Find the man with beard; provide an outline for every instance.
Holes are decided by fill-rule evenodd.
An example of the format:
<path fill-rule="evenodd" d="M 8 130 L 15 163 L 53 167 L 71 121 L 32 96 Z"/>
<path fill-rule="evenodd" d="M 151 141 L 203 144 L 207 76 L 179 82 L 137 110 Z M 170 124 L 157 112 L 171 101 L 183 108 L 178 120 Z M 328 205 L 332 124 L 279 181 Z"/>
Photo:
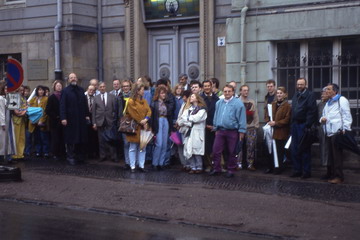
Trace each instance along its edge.
<path fill-rule="evenodd" d="M 294 95 L 292 99 L 291 132 L 292 139 L 291 145 L 291 149 L 293 164 L 293 174 L 289 177 L 301 177 L 302 179 L 306 179 L 311 177 L 311 145 L 302 151 L 301 152 L 298 150 L 301 139 L 305 132 L 309 130 L 316 120 L 317 107 L 316 100 L 313 93 L 307 87 L 307 81 L 303 78 L 299 78 L 297 81 L 297 88 L 298 92 Z"/>
<path fill-rule="evenodd" d="M 90 116 L 86 97 L 83 89 L 77 85 L 78 81 L 77 77 L 75 73 L 70 73 L 68 81 L 71 84 L 63 90 L 61 99 L 60 104 L 60 116 L 61 122 L 64 127 L 64 140 L 66 145 L 67 155 L 67 160 L 71 165 L 75 165 L 79 162 L 83 162 L 85 159 L 85 152 L 84 148 L 87 141 L 87 125 L 90 121 Z"/>

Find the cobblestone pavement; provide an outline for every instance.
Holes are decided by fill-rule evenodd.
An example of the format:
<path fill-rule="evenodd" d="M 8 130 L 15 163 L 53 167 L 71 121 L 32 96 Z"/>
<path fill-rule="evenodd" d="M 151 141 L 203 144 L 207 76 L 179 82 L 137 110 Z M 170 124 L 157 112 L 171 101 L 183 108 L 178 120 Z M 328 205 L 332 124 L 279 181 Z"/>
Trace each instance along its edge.
<path fill-rule="evenodd" d="M 234 178 L 228 179 L 222 176 L 212 177 L 204 173 L 195 175 L 182 172 L 176 167 L 162 171 L 156 171 L 149 169 L 148 173 L 131 173 L 123 169 L 120 164 L 106 163 L 99 163 L 95 161 L 91 161 L 86 164 L 75 166 L 70 166 L 63 162 L 57 162 L 47 159 L 34 159 L 24 163 L 26 170 L 49 173 L 49 174 L 68 175 L 116 180 L 127 179 L 143 182 L 149 182 L 175 184 L 200 184 L 204 188 L 211 188 L 224 190 L 262 193 L 288 196 L 311 200 L 333 201 L 355 203 L 360 203 L 360 185 L 356 184 L 350 184 L 332 185 L 314 178 L 309 180 L 291 179 L 284 174 L 280 176 L 266 175 L 259 171 L 256 172 L 242 171 L 237 172 Z M 355 175 L 358 174 L 355 170 Z"/>

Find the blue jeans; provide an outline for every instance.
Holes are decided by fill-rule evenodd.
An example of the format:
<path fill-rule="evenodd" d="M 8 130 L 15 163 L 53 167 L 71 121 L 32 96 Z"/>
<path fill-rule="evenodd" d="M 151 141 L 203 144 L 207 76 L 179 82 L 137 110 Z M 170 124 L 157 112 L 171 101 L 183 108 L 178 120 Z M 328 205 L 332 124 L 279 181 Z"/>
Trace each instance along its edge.
<path fill-rule="evenodd" d="M 159 123 L 159 129 L 157 134 L 156 137 L 155 145 L 153 153 L 153 157 L 152 162 L 153 166 L 164 166 L 165 162 L 166 150 L 167 150 L 168 142 L 169 134 L 168 136 L 169 126 L 168 121 L 166 117 L 161 117 L 158 119 Z"/>
<path fill-rule="evenodd" d="M 126 164 L 130 165 L 129 152 L 129 144 L 130 146 L 129 142 L 127 142 L 126 138 L 126 134 L 122 134 L 123 141 L 124 147 L 124 152 L 125 164 Z"/>
<path fill-rule="evenodd" d="M 293 165 L 293 169 L 295 173 L 311 174 L 311 147 L 301 152 L 298 151 L 299 144 L 305 130 L 305 123 L 300 124 L 294 123 L 292 123 L 291 128 L 291 137 L 292 135 L 291 144 L 291 150 Z"/>
<path fill-rule="evenodd" d="M 42 131 L 37 127 L 34 132 L 35 138 L 35 143 L 36 153 L 43 154 L 49 154 L 49 132 L 45 131 Z"/>
<path fill-rule="evenodd" d="M 146 149 L 146 148 L 142 151 L 140 151 L 140 144 L 138 143 L 134 143 L 130 142 L 129 150 L 129 154 L 130 164 L 131 169 L 135 169 L 136 165 L 136 162 L 138 162 L 140 168 L 144 168 L 145 163 Z"/>

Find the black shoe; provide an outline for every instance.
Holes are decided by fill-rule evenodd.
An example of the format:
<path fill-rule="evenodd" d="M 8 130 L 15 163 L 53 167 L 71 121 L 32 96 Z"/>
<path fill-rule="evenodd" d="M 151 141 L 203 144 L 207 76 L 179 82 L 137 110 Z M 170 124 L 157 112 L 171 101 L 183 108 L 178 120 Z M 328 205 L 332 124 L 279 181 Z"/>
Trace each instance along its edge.
<path fill-rule="evenodd" d="M 230 178 L 234 177 L 234 174 L 230 172 L 227 172 L 225 176 L 226 178 Z"/>
<path fill-rule="evenodd" d="M 214 170 L 213 170 L 207 175 L 212 176 L 217 176 L 221 174 L 221 172 L 218 172 Z"/>
<path fill-rule="evenodd" d="M 291 174 L 293 175 L 290 175 L 291 178 L 300 177 L 303 175 L 299 172 L 295 172 L 293 173 Z"/>
<path fill-rule="evenodd" d="M 106 158 L 100 158 L 99 162 L 103 162 L 106 161 Z"/>
<path fill-rule="evenodd" d="M 49 154 L 47 153 L 45 153 L 44 156 L 44 158 L 49 158 Z"/>
<path fill-rule="evenodd" d="M 67 159 L 67 162 L 71 165 L 73 166 L 76 165 L 76 160 L 74 159 Z"/>
<path fill-rule="evenodd" d="M 131 173 L 135 173 L 137 171 L 135 169 L 131 169 L 130 171 Z"/>
<path fill-rule="evenodd" d="M 280 175 L 282 172 L 282 170 L 278 168 L 275 168 L 273 173 L 275 174 L 273 175 Z"/>
<path fill-rule="evenodd" d="M 139 168 L 139 171 L 143 173 L 149 172 L 147 170 L 143 168 Z"/>
<path fill-rule="evenodd" d="M 326 181 L 331 179 L 331 176 L 328 174 L 326 174 L 320 177 L 322 178 L 319 179 L 323 180 L 327 180 Z"/>
<path fill-rule="evenodd" d="M 161 166 L 156 166 L 156 168 L 159 172 L 160 171 L 165 169 Z"/>
<path fill-rule="evenodd" d="M 130 165 L 126 164 L 125 165 L 123 168 L 125 170 L 130 170 L 131 169 Z"/>
<path fill-rule="evenodd" d="M 117 159 L 112 159 L 112 162 L 117 163 L 119 163 L 119 160 Z"/>
<path fill-rule="evenodd" d="M 306 179 L 311 178 L 311 174 L 310 173 L 306 173 L 302 175 L 301 178 L 302 179 Z"/>
<path fill-rule="evenodd" d="M 267 169 L 263 172 L 266 174 L 268 174 L 273 172 L 273 170 L 268 168 L 269 169 Z"/>
<path fill-rule="evenodd" d="M 36 157 L 40 157 L 42 155 L 40 153 L 36 153 L 35 155 Z"/>

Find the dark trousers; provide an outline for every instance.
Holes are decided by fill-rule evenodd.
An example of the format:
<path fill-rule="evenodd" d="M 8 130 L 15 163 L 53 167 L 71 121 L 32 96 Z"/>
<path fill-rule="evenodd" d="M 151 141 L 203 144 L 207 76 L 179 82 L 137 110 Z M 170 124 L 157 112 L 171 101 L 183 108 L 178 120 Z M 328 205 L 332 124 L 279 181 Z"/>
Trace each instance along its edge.
<path fill-rule="evenodd" d="M 275 140 L 276 144 L 277 155 L 278 157 L 279 169 L 283 169 L 284 167 L 285 148 L 285 147 L 287 140 Z"/>
<path fill-rule="evenodd" d="M 108 142 L 103 138 L 103 135 L 104 131 L 112 129 L 110 125 L 104 125 L 106 126 L 98 127 L 97 130 L 98 131 L 99 147 L 100 159 L 104 159 L 108 158 L 114 161 L 115 161 L 116 157 L 116 155 L 115 146 Z"/>
<path fill-rule="evenodd" d="M 227 164 L 227 168 L 230 173 L 235 171 L 237 166 L 236 150 L 237 144 L 239 140 L 239 134 L 237 130 L 218 130 L 216 133 L 213 148 L 213 152 L 214 170 L 217 172 L 221 172 L 221 155 L 226 146 L 228 152 L 227 161 L 226 159 Z"/>
<path fill-rule="evenodd" d="M 213 150 L 213 146 L 215 139 L 215 132 L 212 131 L 206 128 L 205 131 L 205 154 L 203 158 L 203 164 L 204 168 L 207 168 L 212 166 L 212 160 L 211 155 Z"/>
<path fill-rule="evenodd" d="M 53 155 L 53 156 L 60 157 L 64 157 L 65 155 L 65 145 L 63 135 L 63 129 L 61 125 L 59 124 L 56 128 L 52 128 L 50 129 L 51 145 L 51 151 Z"/>
<path fill-rule="evenodd" d="M 300 124 L 296 123 L 292 123 L 291 128 L 291 136 L 292 134 L 291 147 L 292 154 L 293 168 L 294 172 L 299 173 L 307 174 L 311 174 L 311 147 L 308 148 L 303 150 L 302 152 L 298 151 L 300 141 L 304 133 L 305 129 L 305 123 Z"/>
<path fill-rule="evenodd" d="M 85 144 L 81 143 L 82 144 L 66 144 L 67 157 L 67 161 L 68 161 L 71 163 L 84 162 L 86 159 L 86 153 Z"/>
<path fill-rule="evenodd" d="M 98 158 L 99 154 L 99 146 L 98 135 L 96 131 L 94 130 L 92 126 L 88 126 L 88 143 L 86 147 L 86 151 L 89 158 Z"/>
<path fill-rule="evenodd" d="M 330 165 L 330 169 L 329 169 L 328 173 L 330 173 L 330 178 L 339 178 L 343 180 L 344 180 L 343 169 L 342 149 L 338 148 L 335 144 L 335 139 L 336 135 L 332 136 L 329 136 L 331 137 L 326 136 L 326 144 L 328 148 L 328 164 Z"/>
<path fill-rule="evenodd" d="M 38 127 L 36 127 L 35 131 L 34 129 L 35 141 L 35 145 L 36 153 L 41 154 L 49 154 L 49 148 L 50 150 L 49 143 L 49 132 L 47 131 L 43 131 Z"/>

